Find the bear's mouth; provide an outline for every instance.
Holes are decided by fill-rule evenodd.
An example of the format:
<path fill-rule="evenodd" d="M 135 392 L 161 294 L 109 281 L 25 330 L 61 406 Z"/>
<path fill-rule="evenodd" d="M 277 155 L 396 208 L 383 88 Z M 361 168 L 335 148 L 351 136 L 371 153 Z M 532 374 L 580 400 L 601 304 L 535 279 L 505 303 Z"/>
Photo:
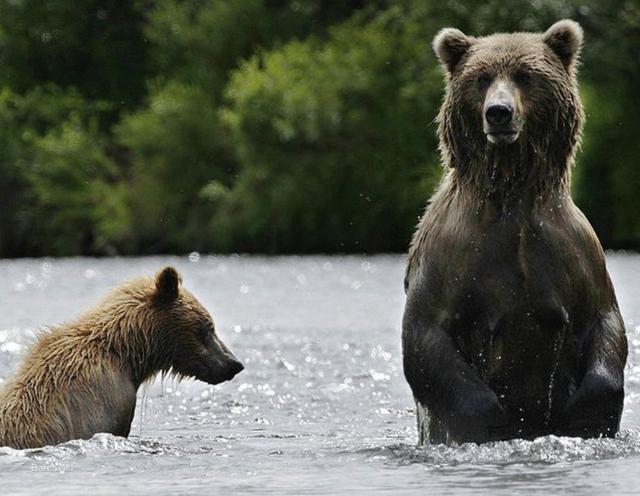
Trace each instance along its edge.
<path fill-rule="evenodd" d="M 518 139 L 519 132 L 515 130 L 491 130 L 485 133 L 489 142 L 493 144 L 499 145 L 504 144 L 510 144 L 516 141 L 517 137 Z"/>

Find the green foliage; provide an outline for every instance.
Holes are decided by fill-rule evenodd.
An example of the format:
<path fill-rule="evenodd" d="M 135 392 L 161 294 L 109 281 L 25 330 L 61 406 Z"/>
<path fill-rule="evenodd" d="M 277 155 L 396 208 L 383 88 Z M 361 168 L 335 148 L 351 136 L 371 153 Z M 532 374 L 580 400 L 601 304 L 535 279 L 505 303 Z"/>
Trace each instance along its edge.
<path fill-rule="evenodd" d="M 437 160 L 432 151 L 435 147 L 434 129 L 427 129 L 441 92 L 433 81 L 441 79 L 427 63 L 427 37 L 417 37 L 399 15 L 389 14 L 364 23 L 357 19 L 331 30 L 328 40 L 321 42 L 314 38 L 300 42 L 296 41 L 268 54 L 254 56 L 232 76 L 227 92 L 230 103 L 225 112 L 225 120 L 233 131 L 234 143 L 242 168 L 237 182 L 213 227 L 232 234 L 223 248 L 239 247 L 251 251 L 325 251 L 388 250 L 397 249 L 400 242 L 406 244 L 418 213 L 423 206 L 437 176 Z"/>
<path fill-rule="evenodd" d="M 82 191 L 87 184 L 71 180 L 73 175 L 82 174 L 76 167 L 85 167 L 85 161 L 91 161 L 86 152 L 102 154 L 100 143 L 95 143 L 96 149 L 92 149 L 82 141 L 84 136 L 79 131 L 72 135 L 71 121 L 77 128 L 92 120 L 93 136 L 97 135 L 95 123 L 97 118 L 109 110 L 109 105 L 102 102 L 87 102 L 74 90 L 65 91 L 52 85 L 35 88 L 23 96 L 14 93 L 6 88 L 0 92 L 0 145 L 4 152 L 0 161 L 0 175 L 4 178 L 0 185 L 0 253 L 7 256 L 48 254 L 93 253 L 96 248 L 90 243 L 78 243 L 67 236 L 69 230 L 87 231 L 92 229 L 91 223 L 66 226 L 63 217 L 87 218 L 90 204 L 76 201 L 74 194 L 89 197 L 89 193 Z M 60 139 L 59 147 L 55 147 L 56 139 Z"/>
<path fill-rule="evenodd" d="M 124 117 L 115 130 L 116 140 L 129 151 L 125 203 L 119 223 L 118 238 L 130 244 L 129 249 L 142 252 L 175 251 L 189 249 L 206 249 L 212 235 L 206 226 L 211 215 L 210 201 L 212 180 L 228 185 L 232 178 L 234 164 L 225 159 L 225 131 L 220 126 L 215 100 L 201 88 L 174 82 L 152 88 L 149 104 L 145 109 Z"/>
<path fill-rule="evenodd" d="M 156 66 L 162 73 L 181 80 L 205 85 L 220 92 L 226 80 L 228 71 L 234 67 L 239 59 L 250 54 L 255 43 L 263 37 L 264 21 L 266 17 L 262 0 L 248 0 L 240 2 L 230 2 L 226 1 L 214 2 L 168 0 L 159 2 L 158 6 L 150 13 L 148 26 L 145 31 L 150 41 L 157 47 L 152 56 Z"/>
<path fill-rule="evenodd" d="M 575 186 L 575 197 L 607 246 L 640 248 L 640 218 L 637 205 L 640 188 L 640 169 L 637 165 L 638 159 L 638 130 L 640 126 L 640 100 L 638 96 L 637 82 L 640 75 L 640 5 L 636 2 L 616 0 L 608 3 L 592 3 L 580 19 L 586 31 L 588 45 L 583 58 L 583 85 L 587 122 L 583 151 L 580 155 Z"/>
<path fill-rule="evenodd" d="M 359 1 L 329 2 L 317 0 L 305 0 L 269 2 L 265 0 L 220 0 L 216 1 L 194 0 L 160 0 L 149 14 L 145 34 L 154 47 L 151 57 L 158 72 L 184 81 L 201 85 L 214 92 L 215 96 L 220 95 L 231 71 L 244 59 L 251 56 L 253 52 L 266 50 L 272 46 L 296 36 L 305 37 L 314 32 L 323 32 L 328 25 L 346 18 L 355 10 L 367 2 Z"/>
<path fill-rule="evenodd" d="M 78 253 L 93 253 L 105 250 L 107 242 L 100 234 L 101 220 L 110 218 L 118 207 L 110 202 L 112 198 L 108 181 L 116 179 L 117 169 L 104 152 L 102 140 L 95 119 L 84 125 L 78 113 L 72 112 L 70 117 L 44 135 L 33 138 L 33 163 L 28 176 L 38 205 L 48 221 L 42 227 L 42 235 L 50 254 L 61 255 L 69 252 Z"/>
<path fill-rule="evenodd" d="M 52 83 L 62 87 L 75 87 L 86 97 L 94 99 L 108 99 L 119 105 L 132 106 L 142 97 L 145 85 L 147 58 L 147 45 L 144 40 L 142 30 L 144 22 L 144 2 L 123 0 L 59 0 L 42 2 L 37 0 L 2 0 L 0 4 L 0 54 L 4 84 L 21 93 L 43 84 Z"/>
<path fill-rule="evenodd" d="M 636 164 L 640 106 L 636 88 L 640 72 L 640 6 L 632 0 L 513 0 L 452 1 L 392 0 L 329 2 L 317 0 L 158 0 L 154 2 L 0 0 L 0 177 L 0 256 L 211 251 L 293 252 L 404 251 L 415 224 L 441 173 L 433 120 L 441 100 L 444 80 L 428 45 L 442 26 L 454 26 L 475 35 L 517 30 L 542 31 L 559 18 L 570 17 L 580 22 L 586 33 L 581 82 L 588 120 L 574 178 L 574 195 L 608 247 L 640 247 L 640 220 L 636 208 L 640 171 Z"/>
<path fill-rule="evenodd" d="M 0 147 L 2 151 L 0 158 L 0 208 L 0 252 L 5 256 L 18 256 L 24 251 L 29 251 L 32 246 L 30 240 L 29 228 L 32 223 L 32 213 L 29 207 L 32 202 L 32 195 L 23 170 L 29 165 L 30 150 L 20 122 L 22 116 L 20 114 L 22 100 L 5 87 L 0 93 Z"/>

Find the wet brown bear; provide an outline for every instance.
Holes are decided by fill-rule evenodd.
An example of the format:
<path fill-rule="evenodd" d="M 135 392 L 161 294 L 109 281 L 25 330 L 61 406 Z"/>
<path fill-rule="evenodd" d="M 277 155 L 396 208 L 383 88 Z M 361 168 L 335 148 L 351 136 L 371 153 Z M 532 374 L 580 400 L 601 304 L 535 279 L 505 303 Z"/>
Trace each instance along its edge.
<path fill-rule="evenodd" d="M 168 266 L 153 279 L 137 279 L 113 290 L 98 307 L 76 320 L 42 335 L 28 352 L 20 368 L 7 382 L 0 394 L 0 447 L 29 448 L 54 444 L 77 438 L 88 438 L 99 431 L 127 437 L 134 414 L 138 386 L 158 373 L 173 373 L 181 377 L 193 377 L 211 384 L 217 384 L 231 379 L 244 368 L 216 335 L 212 318 L 191 293 L 181 287 L 178 272 Z"/>
<path fill-rule="evenodd" d="M 439 139 L 446 174 L 422 218 L 411 245 L 405 283 L 407 296 L 403 325 L 404 372 L 416 399 L 421 442 L 473 442 L 545 435 L 614 436 L 618 429 L 623 403 L 623 374 L 627 353 L 626 338 L 614 291 L 606 270 L 603 250 L 589 223 L 570 198 L 569 187 L 570 171 L 584 120 L 575 76 L 583 32 L 577 23 L 567 20 L 556 23 L 544 33 L 498 34 L 482 38 L 470 37 L 455 29 L 443 29 L 432 45 L 447 74 L 446 94 L 439 117 Z"/>

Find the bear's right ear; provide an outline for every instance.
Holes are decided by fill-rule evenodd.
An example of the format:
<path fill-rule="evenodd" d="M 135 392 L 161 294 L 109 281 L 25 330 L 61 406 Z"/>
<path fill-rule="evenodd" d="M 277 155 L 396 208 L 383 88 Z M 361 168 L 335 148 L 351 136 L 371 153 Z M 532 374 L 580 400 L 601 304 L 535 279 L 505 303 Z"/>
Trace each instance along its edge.
<path fill-rule="evenodd" d="M 462 58 L 468 51 L 475 41 L 475 38 L 467 36 L 460 30 L 453 28 L 444 28 L 436 35 L 432 43 L 432 47 L 435 54 L 449 74 L 453 72 Z"/>
<path fill-rule="evenodd" d="M 157 274 L 155 278 L 155 296 L 157 301 L 162 302 L 167 302 L 172 301 L 178 297 L 179 291 L 179 285 L 182 281 L 180 276 L 174 267 L 167 266 Z"/>

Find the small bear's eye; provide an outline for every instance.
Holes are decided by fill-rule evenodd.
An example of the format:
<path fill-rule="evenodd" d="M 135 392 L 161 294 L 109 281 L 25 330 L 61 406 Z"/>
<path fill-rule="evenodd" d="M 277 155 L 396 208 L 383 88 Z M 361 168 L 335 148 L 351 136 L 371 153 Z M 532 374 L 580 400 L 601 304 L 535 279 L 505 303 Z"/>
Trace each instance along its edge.
<path fill-rule="evenodd" d="M 211 338 L 212 330 L 212 326 L 208 323 L 204 323 L 200 328 L 200 336 L 202 340 L 206 343 L 208 343 Z"/>
<path fill-rule="evenodd" d="M 522 70 L 520 70 L 515 73 L 513 78 L 515 83 L 519 86 L 524 87 L 528 86 L 530 84 L 531 80 L 531 75 L 528 71 Z"/>
<path fill-rule="evenodd" d="M 490 75 L 486 73 L 481 73 L 483 74 L 478 75 L 476 82 L 477 82 L 478 87 L 482 90 L 486 90 L 490 85 L 492 80 Z"/>

